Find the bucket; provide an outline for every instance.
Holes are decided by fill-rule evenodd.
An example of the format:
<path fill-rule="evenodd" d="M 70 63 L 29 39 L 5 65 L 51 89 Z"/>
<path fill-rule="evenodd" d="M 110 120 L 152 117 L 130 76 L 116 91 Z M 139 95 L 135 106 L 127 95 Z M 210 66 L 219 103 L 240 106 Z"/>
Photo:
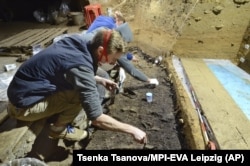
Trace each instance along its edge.
<path fill-rule="evenodd" d="M 72 20 L 73 24 L 75 25 L 79 25 L 83 23 L 83 16 L 82 12 L 70 12 L 70 13 Z"/>
<path fill-rule="evenodd" d="M 99 4 L 90 4 L 92 5 L 88 5 L 84 7 L 84 15 L 87 26 L 88 27 L 90 26 L 93 21 L 94 21 L 97 16 L 101 15 L 101 5 Z"/>

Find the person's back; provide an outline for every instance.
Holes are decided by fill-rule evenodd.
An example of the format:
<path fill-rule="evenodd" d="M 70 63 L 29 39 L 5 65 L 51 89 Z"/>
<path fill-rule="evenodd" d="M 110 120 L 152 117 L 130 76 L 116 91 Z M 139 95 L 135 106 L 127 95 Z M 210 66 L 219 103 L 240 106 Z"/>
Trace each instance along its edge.
<path fill-rule="evenodd" d="M 116 28 L 116 23 L 114 18 L 109 16 L 99 15 L 101 16 L 95 17 L 97 18 L 93 21 L 95 22 L 91 24 L 87 31 L 87 33 L 91 32 L 96 29 L 100 27 L 105 27 L 109 29 L 113 29 Z"/>

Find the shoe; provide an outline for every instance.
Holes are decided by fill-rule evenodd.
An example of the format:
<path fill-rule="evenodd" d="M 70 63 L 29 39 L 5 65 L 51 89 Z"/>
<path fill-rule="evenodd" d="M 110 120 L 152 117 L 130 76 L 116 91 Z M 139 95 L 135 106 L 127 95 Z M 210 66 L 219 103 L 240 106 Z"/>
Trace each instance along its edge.
<path fill-rule="evenodd" d="M 67 126 L 62 132 L 57 132 L 50 130 L 49 135 L 50 138 L 55 139 L 65 139 L 71 141 L 80 141 L 88 137 L 88 132 L 84 130 L 81 130 L 77 128 L 75 128 L 71 126 Z"/>

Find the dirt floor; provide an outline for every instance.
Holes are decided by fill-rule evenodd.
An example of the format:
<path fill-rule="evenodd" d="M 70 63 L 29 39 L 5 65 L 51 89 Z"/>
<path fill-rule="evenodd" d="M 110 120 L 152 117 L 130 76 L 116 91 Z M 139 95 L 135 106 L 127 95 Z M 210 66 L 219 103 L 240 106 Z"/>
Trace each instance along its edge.
<path fill-rule="evenodd" d="M 155 87 L 136 80 L 128 75 L 124 87 L 124 93 L 121 93 L 115 96 L 114 104 L 109 105 L 109 110 L 108 115 L 109 115 L 120 121 L 134 125 L 147 132 L 148 139 L 148 143 L 146 146 L 136 143 L 131 136 L 125 134 L 98 129 L 94 129 L 94 131 L 89 139 L 78 143 L 68 142 L 66 141 L 54 142 L 48 139 L 46 134 L 48 129 L 46 127 L 41 134 L 37 138 L 37 140 L 33 146 L 32 150 L 27 157 L 33 157 L 45 160 L 50 165 L 58 163 L 66 164 L 67 162 L 69 165 L 72 160 L 72 149 L 101 150 L 173 150 L 190 149 L 182 131 L 182 121 L 179 122 L 178 116 L 179 110 L 176 105 L 175 92 L 173 88 L 173 85 L 167 76 L 167 71 L 164 66 L 156 65 L 146 58 L 144 59 L 145 55 L 141 54 L 140 49 L 136 55 L 141 62 L 134 64 L 141 70 L 147 73 L 148 76 L 159 80 L 160 84 Z M 153 103 L 147 103 L 145 94 L 148 92 L 153 92 Z M 45 149 L 40 146 L 46 143 L 47 147 Z"/>
<path fill-rule="evenodd" d="M 136 56 L 140 59 L 139 63 L 135 64 L 138 69 L 146 73 L 151 78 L 157 78 L 160 83 L 158 86 L 149 85 L 136 80 L 127 74 L 127 79 L 124 85 L 125 93 L 118 94 L 115 98 L 115 103 L 111 105 L 109 115 L 119 120 L 139 127 L 148 133 L 149 144 L 148 146 L 152 149 L 164 150 L 169 149 L 183 149 L 187 148 L 182 134 L 180 125 L 176 121 L 176 116 L 178 113 L 178 109 L 176 105 L 175 94 L 171 80 L 168 79 L 167 75 L 167 71 L 164 65 L 158 65 L 154 64 L 154 60 L 150 59 L 150 55 L 143 54 L 140 49 L 136 48 Z M 142 149 L 143 145 L 139 145 L 130 138 L 125 135 L 106 131 L 99 131 L 93 138 L 94 142 L 88 145 L 87 149 Z M 147 91 L 153 93 L 153 103 L 147 103 L 146 98 Z M 104 139 L 104 144 L 94 144 L 96 143 Z"/>
<path fill-rule="evenodd" d="M 156 87 L 149 86 L 132 78 L 127 74 L 127 79 L 124 86 L 136 94 L 134 95 L 128 95 L 118 94 L 115 99 L 115 103 L 109 106 L 110 110 L 108 114 L 121 121 L 132 124 L 146 131 L 149 139 L 149 143 L 145 148 L 162 150 L 175 149 L 190 149 L 189 144 L 183 132 L 183 121 L 177 101 L 172 81 L 165 63 L 158 65 L 154 64 L 154 59 L 160 55 L 166 58 L 173 54 L 185 57 L 225 58 L 239 61 L 238 52 L 242 38 L 249 21 L 249 1 L 238 1 L 230 2 L 226 0 L 186 1 L 144 1 L 139 4 L 136 0 L 125 1 L 116 2 L 110 1 L 103 2 L 103 6 L 104 12 L 106 7 L 112 7 L 120 10 L 124 13 L 134 32 L 134 42 L 131 43 L 131 49 L 140 60 L 135 66 L 150 77 L 159 79 L 160 84 Z M 144 147 L 134 142 L 131 137 L 123 134 L 100 130 L 93 133 L 90 141 L 75 144 L 67 142 L 55 142 L 47 139 L 46 134 L 47 130 L 45 125 L 44 129 L 38 137 L 32 148 L 31 152 L 26 156 L 34 157 L 45 160 L 49 165 L 69 165 L 72 161 L 72 149 L 116 149 L 120 150 L 125 149 L 143 149 Z M 69 28 L 68 33 L 75 32 L 79 32 L 82 25 L 78 26 L 69 26 L 65 24 L 56 25 L 44 24 L 38 23 L 34 21 L 20 21 L 6 22 L 0 21 L 0 40 L 8 37 L 29 28 L 39 28 L 46 27 L 65 26 Z M 153 103 L 146 103 L 145 93 L 149 91 L 153 93 Z M 0 106 L 5 107 L 4 102 Z M 45 142 L 47 146 L 42 146 Z"/>

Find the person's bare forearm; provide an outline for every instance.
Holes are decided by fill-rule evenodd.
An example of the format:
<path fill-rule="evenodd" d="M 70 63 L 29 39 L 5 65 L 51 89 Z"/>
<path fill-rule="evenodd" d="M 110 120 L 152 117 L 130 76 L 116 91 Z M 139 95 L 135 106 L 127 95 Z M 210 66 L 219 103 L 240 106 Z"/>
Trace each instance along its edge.
<path fill-rule="evenodd" d="M 101 77 L 96 75 L 95 78 L 96 82 L 100 84 L 101 84 L 104 78 Z"/>
<path fill-rule="evenodd" d="M 116 84 L 114 81 L 98 76 L 95 76 L 95 79 L 97 83 L 103 85 L 107 90 L 111 91 L 117 88 L 118 88 L 117 82 Z"/>
<path fill-rule="evenodd" d="M 132 132 L 127 129 L 130 128 L 128 124 L 120 122 L 113 118 L 107 115 L 103 114 L 102 115 L 98 117 L 95 121 L 92 121 L 92 124 L 97 127 L 99 127 L 103 129 L 114 131 L 129 133 L 131 134 Z"/>

